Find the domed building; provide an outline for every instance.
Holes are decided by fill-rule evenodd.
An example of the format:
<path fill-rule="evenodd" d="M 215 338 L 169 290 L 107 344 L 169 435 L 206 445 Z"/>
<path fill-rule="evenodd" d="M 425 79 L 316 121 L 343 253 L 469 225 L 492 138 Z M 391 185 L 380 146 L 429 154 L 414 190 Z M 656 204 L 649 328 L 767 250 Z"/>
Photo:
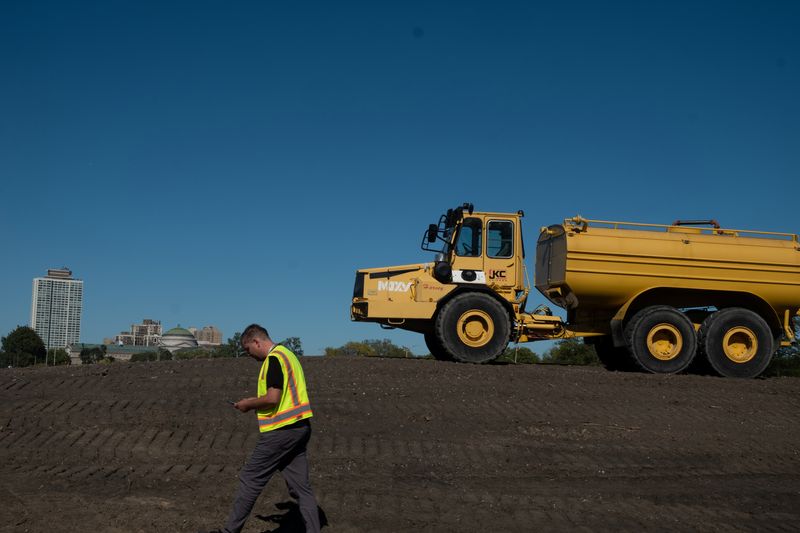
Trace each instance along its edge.
<path fill-rule="evenodd" d="M 160 341 L 160 345 L 172 353 L 174 353 L 178 350 L 186 348 L 196 348 L 198 344 L 197 340 L 193 334 L 188 330 L 179 326 L 169 330 L 162 335 Z"/>

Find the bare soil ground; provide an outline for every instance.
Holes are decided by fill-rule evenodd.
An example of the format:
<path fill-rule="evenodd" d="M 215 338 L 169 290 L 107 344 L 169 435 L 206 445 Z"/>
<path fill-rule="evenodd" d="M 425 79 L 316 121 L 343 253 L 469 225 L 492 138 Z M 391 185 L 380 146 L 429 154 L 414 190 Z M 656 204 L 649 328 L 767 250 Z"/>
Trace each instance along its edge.
<path fill-rule="evenodd" d="M 312 482 L 328 522 L 327 531 L 800 531 L 800 378 L 737 380 L 690 375 L 670 376 L 612 373 L 596 368 L 497 365 L 477 366 L 422 360 L 304 358 L 315 414 L 310 452 Z M 237 484 L 237 473 L 256 439 L 255 415 L 238 413 L 224 401 L 254 394 L 258 364 L 249 358 L 73 367 L 0 370 L 0 531 L 101 531 L 105 532 L 190 531 L 222 525 Z M 295 531 L 298 516 L 278 475 L 265 490 L 245 531 Z"/>

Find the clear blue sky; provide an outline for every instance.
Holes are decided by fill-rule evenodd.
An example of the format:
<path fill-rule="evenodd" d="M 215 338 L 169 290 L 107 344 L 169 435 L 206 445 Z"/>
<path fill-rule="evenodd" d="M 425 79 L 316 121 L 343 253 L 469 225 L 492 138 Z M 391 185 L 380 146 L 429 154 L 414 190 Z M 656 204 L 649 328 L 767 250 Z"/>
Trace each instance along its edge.
<path fill-rule="evenodd" d="M 677 218 L 718 218 L 726 227 L 796 232 L 800 158 L 800 3 L 789 1 L 472 2 L 54 1 L 4 0 L 0 10 L 0 335 L 29 322 L 32 279 L 52 267 L 68 266 L 86 284 L 81 340 L 96 343 L 148 317 L 170 327 L 215 324 L 227 336 L 256 320 L 278 337 L 301 336 L 307 354 L 364 338 L 387 338 L 425 354 L 421 336 L 348 321 L 355 269 L 427 260 L 430 255 L 418 249 L 422 231 L 447 208 L 468 200 L 481 210 L 525 211 L 527 239 L 532 242 L 539 227 L 579 213 L 590 218 L 668 223 Z"/>

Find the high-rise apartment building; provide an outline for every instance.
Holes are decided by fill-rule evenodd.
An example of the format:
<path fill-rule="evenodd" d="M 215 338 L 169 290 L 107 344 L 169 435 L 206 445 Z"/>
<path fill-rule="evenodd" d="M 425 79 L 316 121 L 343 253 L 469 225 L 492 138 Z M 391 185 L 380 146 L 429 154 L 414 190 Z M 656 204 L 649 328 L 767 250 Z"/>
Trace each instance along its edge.
<path fill-rule="evenodd" d="M 83 295 L 83 281 L 72 277 L 72 272 L 66 268 L 60 269 L 48 269 L 47 276 L 34 278 L 33 283 L 31 318 L 31 326 L 41 338 L 47 348 L 61 348 L 80 341 L 80 331 Z"/>

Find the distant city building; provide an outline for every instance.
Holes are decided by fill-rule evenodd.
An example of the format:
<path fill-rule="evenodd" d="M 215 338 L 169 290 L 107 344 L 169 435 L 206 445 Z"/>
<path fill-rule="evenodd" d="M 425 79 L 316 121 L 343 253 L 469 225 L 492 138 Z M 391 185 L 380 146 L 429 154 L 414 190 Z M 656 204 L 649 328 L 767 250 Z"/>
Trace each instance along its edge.
<path fill-rule="evenodd" d="M 199 330 L 193 328 L 189 328 L 190 330 L 195 329 L 193 332 L 197 340 L 200 345 L 218 345 L 222 344 L 222 332 L 214 326 L 206 326 Z"/>
<path fill-rule="evenodd" d="M 198 342 L 194 335 L 189 330 L 180 327 L 176 327 L 169 330 L 161 336 L 160 345 L 172 353 L 184 348 L 195 348 L 198 346 Z"/>
<path fill-rule="evenodd" d="M 122 332 L 114 338 L 114 344 L 118 345 L 133 346 L 158 346 L 162 335 L 162 327 L 160 321 L 145 318 L 141 324 L 132 324 L 129 332 Z"/>
<path fill-rule="evenodd" d="M 83 292 L 83 280 L 73 279 L 71 271 L 65 267 L 61 269 L 48 269 L 46 277 L 38 277 L 33 279 L 31 319 L 31 326 L 41 338 L 47 348 L 64 348 L 71 344 L 79 342 L 81 321 Z"/>

